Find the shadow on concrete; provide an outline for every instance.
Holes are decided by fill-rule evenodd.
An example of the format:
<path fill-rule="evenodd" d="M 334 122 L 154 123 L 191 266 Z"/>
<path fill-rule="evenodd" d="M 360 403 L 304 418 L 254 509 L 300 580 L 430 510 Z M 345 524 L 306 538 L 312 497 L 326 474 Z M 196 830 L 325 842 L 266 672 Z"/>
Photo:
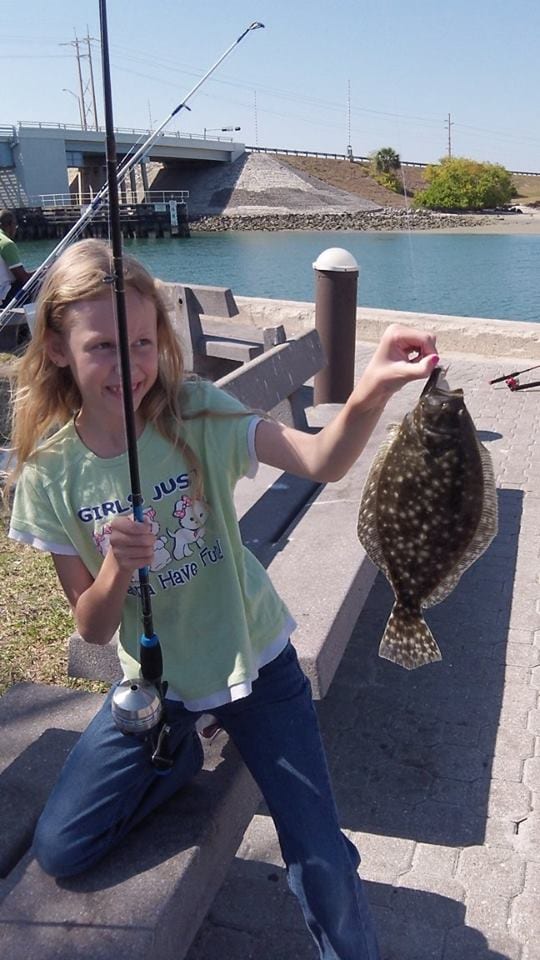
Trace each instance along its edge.
<path fill-rule="evenodd" d="M 218 161 L 180 161 L 176 164 L 169 163 L 157 175 L 150 186 L 153 191 L 162 191 L 180 189 L 189 190 L 188 211 L 191 219 L 201 216 L 216 216 L 221 214 L 227 207 L 237 187 L 237 183 L 248 160 L 248 155 L 244 154 L 229 164 Z"/>
<path fill-rule="evenodd" d="M 3 771 L 0 777 L 1 814 L 0 849 L 0 879 L 6 877 L 30 847 L 36 822 L 66 758 L 79 736 L 76 732 L 49 728 Z"/>
<path fill-rule="evenodd" d="M 487 430 L 477 430 L 477 437 L 480 442 L 484 443 L 493 441 L 498 440 L 503 438 L 502 434 L 498 432 Z"/>
<path fill-rule="evenodd" d="M 507 489 L 499 491 L 499 533 L 486 553 L 469 569 L 447 601 L 427 611 L 426 617 L 442 651 L 443 661 L 409 672 L 378 657 L 377 652 L 394 594 L 382 575 L 378 576 L 326 699 L 318 707 L 328 753 L 343 827 L 447 846 L 483 844 L 491 770 L 505 678 L 505 657 L 523 493 Z"/>
<path fill-rule="evenodd" d="M 198 960 L 219 955 L 218 948 L 227 950 L 226 931 L 234 929 L 235 935 L 230 944 L 235 960 L 247 960 L 254 957 L 293 957 L 297 960 L 314 960 L 319 955 L 307 931 L 296 899 L 288 890 L 284 869 L 260 861 L 236 859 L 227 878 L 185 960 Z M 460 902 L 432 892 L 369 882 L 364 885 L 374 913 L 380 944 L 382 960 L 430 960 L 444 955 L 445 960 L 508 960 L 507 955 L 489 947 L 485 937 L 479 930 L 465 925 L 465 906 Z"/>

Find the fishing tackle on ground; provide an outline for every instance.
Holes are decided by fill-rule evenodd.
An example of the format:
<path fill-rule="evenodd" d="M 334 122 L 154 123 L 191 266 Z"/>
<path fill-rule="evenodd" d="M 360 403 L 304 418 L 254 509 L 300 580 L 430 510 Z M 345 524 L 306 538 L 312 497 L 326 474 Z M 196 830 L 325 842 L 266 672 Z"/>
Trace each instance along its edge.
<path fill-rule="evenodd" d="M 494 475 L 490 455 L 478 439 L 474 424 L 466 408 L 462 389 L 451 390 L 443 379 L 441 368 L 436 368 L 431 375 L 415 408 L 405 416 L 401 424 L 394 426 L 380 448 L 370 469 L 361 500 L 358 522 L 358 536 L 370 558 L 382 571 L 393 588 L 395 600 L 379 649 L 379 655 L 409 670 L 441 658 L 441 652 L 423 616 L 423 610 L 445 599 L 456 586 L 462 574 L 486 549 L 497 532 L 497 501 Z"/>
<path fill-rule="evenodd" d="M 489 385 L 496 384 L 502 382 L 508 382 L 524 373 L 527 373 L 540 368 L 540 364 L 532 366 L 532 367 L 506 374 L 500 376 L 488 381 Z"/>
<path fill-rule="evenodd" d="M 524 384 L 520 384 L 518 378 L 510 377 L 506 382 L 506 384 L 511 391 L 515 392 L 532 388 L 540 386 L 540 381 L 534 381 L 528 382 Z"/>

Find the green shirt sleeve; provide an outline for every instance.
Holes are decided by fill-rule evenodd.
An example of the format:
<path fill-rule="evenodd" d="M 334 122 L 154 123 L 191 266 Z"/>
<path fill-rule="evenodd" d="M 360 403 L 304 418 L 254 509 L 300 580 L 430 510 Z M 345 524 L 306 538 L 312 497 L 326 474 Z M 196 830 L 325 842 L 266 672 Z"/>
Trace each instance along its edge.
<path fill-rule="evenodd" d="M 187 392 L 185 407 L 188 443 L 193 438 L 196 454 L 200 434 L 204 435 L 204 445 L 207 468 L 211 464 L 227 470 L 233 485 L 241 477 L 246 475 L 252 466 L 248 445 L 248 432 L 253 419 L 259 420 L 260 416 L 247 408 L 235 397 L 208 381 L 195 382 L 186 384 Z M 204 415 L 198 418 L 190 419 L 190 415 L 204 411 Z"/>
<path fill-rule="evenodd" d="M 10 269 L 18 266 L 22 266 L 22 260 L 16 244 L 9 239 L 2 243 L 0 248 L 0 252 L 6 264 Z"/>
<path fill-rule="evenodd" d="M 62 524 L 57 516 L 39 472 L 33 464 L 27 464 L 17 482 L 9 532 L 11 538 L 48 552 L 66 555 L 78 555 Z"/>

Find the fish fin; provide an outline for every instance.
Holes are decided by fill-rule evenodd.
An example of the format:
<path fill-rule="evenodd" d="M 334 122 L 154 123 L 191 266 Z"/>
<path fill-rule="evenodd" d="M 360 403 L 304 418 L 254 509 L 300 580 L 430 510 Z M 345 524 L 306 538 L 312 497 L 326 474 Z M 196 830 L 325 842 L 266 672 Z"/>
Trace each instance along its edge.
<path fill-rule="evenodd" d="M 379 656 L 396 663 L 406 669 L 411 670 L 428 663 L 443 659 L 440 650 L 433 636 L 420 611 L 412 612 L 397 601 L 393 607 L 382 638 L 379 649 Z"/>
<path fill-rule="evenodd" d="M 378 534 L 376 519 L 377 500 L 379 479 L 386 456 L 400 429 L 400 424 L 391 424 L 388 428 L 387 435 L 378 449 L 369 471 L 361 497 L 357 527 L 358 538 L 373 563 L 390 579 L 388 568 L 383 556 Z"/>
<path fill-rule="evenodd" d="M 498 527 L 498 511 L 496 485 L 491 457 L 487 449 L 479 442 L 481 460 L 484 479 L 484 490 L 482 514 L 477 528 L 463 555 L 450 573 L 422 603 L 423 608 L 430 607 L 442 601 L 453 591 L 463 574 L 486 550 L 497 533 Z"/>

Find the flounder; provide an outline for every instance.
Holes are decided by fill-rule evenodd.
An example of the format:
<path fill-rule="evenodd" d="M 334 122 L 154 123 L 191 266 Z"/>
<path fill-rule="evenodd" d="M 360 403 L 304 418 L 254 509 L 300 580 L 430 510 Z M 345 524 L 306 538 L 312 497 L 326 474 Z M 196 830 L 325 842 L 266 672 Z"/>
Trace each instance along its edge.
<path fill-rule="evenodd" d="M 441 659 L 441 652 L 423 616 L 422 610 L 444 600 L 455 587 L 464 571 L 485 551 L 497 532 L 497 496 L 493 469 L 489 453 L 477 438 L 474 424 L 466 408 L 462 389 L 450 390 L 444 379 L 443 372 L 439 366 L 432 373 L 415 408 L 405 416 L 401 424 L 391 428 L 372 465 L 363 491 L 358 518 L 358 537 L 370 558 L 384 573 L 394 590 L 395 600 L 379 649 L 379 655 L 409 669 Z"/>

